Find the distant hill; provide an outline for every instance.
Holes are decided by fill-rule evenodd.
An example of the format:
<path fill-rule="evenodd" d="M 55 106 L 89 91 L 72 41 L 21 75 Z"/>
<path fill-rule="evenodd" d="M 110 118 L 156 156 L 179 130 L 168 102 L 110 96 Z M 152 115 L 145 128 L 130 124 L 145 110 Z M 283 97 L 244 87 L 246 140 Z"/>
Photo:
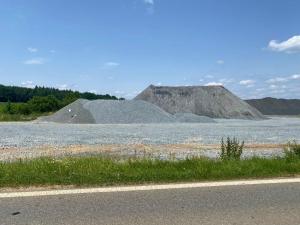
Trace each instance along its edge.
<path fill-rule="evenodd" d="M 88 100 L 103 99 L 117 100 L 119 98 L 107 94 L 103 95 L 96 94 L 88 92 L 81 93 L 81 92 L 69 90 L 60 90 L 55 88 L 43 87 L 28 88 L 15 86 L 10 86 L 0 85 L 0 102 L 8 102 L 6 101 L 15 102 L 22 102 L 24 103 L 36 96 L 41 97 L 47 96 L 51 95 L 55 97 L 59 100 L 62 100 L 67 97 L 72 97 L 88 99 Z"/>
<path fill-rule="evenodd" d="M 247 103 L 251 105 L 257 109 L 262 113 L 266 115 L 300 115 L 300 99 L 280 99 L 268 97 L 267 98 L 259 99 L 254 99 L 246 100 Z"/>

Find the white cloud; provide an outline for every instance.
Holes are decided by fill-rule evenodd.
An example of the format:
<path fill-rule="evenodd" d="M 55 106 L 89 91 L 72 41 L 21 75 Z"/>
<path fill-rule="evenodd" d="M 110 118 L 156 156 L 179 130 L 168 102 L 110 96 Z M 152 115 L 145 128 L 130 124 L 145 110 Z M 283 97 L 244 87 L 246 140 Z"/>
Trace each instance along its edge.
<path fill-rule="evenodd" d="M 295 74 L 290 76 L 284 77 L 277 77 L 266 80 L 266 83 L 271 83 L 269 84 L 284 82 L 288 82 L 288 81 L 300 79 L 300 74 Z"/>
<path fill-rule="evenodd" d="M 28 46 L 27 50 L 32 53 L 34 53 L 38 51 L 38 49 L 37 48 L 29 47 Z"/>
<path fill-rule="evenodd" d="M 93 89 L 88 91 L 91 93 L 95 94 L 99 93 L 95 90 Z"/>
<path fill-rule="evenodd" d="M 154 4 L 154 0 L 143 0 L 145 4 L 155 5 Z"/>
<path fill-rule="evenodd" d="M 70 85 L 64 84 L 60 84 L 62 85 L 58 85 L 58 89 L 61 90 L 66 90 L 70 89 L 69 86 Z"/>
<path fill-rule="evenodd" d="M 300 74 L 294 74 L 296 75 L 292 75 L 291 78 L 292 79 L 300 79 Z"/>
<path fill-rule="evenodd" d="M 279 86 L 273 84 L 268 87 L 271 89 L 277 89 L 278 87 Z"/>
<path fill-rule="evenodd" d="M 154 12 L 154 4 L 155 4 L 154 0 L 143 0 L 143 1 L 146 6 L 146 7 L 148 14 L 153 14 Z"/>
<path fill-rule="evenodd" d="M 274 78 L 269 79 L 265 82 L 268 83 L 273 83 L 284 82 L 288 81 L 288 78 L 280 77 L 276 77 Z"/>
<path fill-rule="evenodd" d="M 24 87 L 30 88 L 34 88 L 36 86 L 33 81 L 25 81 L 20 84 Z"/>
<path fill-rule="evenodd" d="M 241 85 L 252 85 L 256 82 L 253 80 L 242 80 L 238 83 Z"/>
<path fill-rule="evenodd" d="M 45 63 L 45 60 L 42 58 L 32 58 L 34 59 L 30 59 L 23 62 L 24 64 L 29 65 L 41 65 Z"/>
<path fill-rule="evenodd" d="M 114 91 L 115 94 L 120 95 L 126 93 L 123 91 L 118 90 Z"/>
<path fill-rule="evenodd" d="M 271 84 L 269 87 L 271 95 L 272 94 L 281 94 L 286 93 L 287 87 L 286 85 L 277 85 Z"/>
<path fill-rule="evenodd" d="M 120 66 L 120 64 L 116 62 L 107 62 L 103 65 L 106 67 L 116 67 Z"/>
<path fill-rule="evenodd" d="M 217 64 L 220 64 L 221 65 L 225 63 L 225 61 L 220 59 L 221 60 L 217 60 Z"/>
<path fill-rule="evenodd" d="M 223 83 L 219 82 L 210 82 L 206 84 L 204 85 L 206 86 L 223 86 Z"/>
<path fill-rule="evenodd" d="M 298 36 L 294 36 L 289 39 L 285 41 L 279 42 L 275 40 L 272 40 L 269 42 L 268 49 L 273 50 L 271 51 L 284 52 L 289 53 L 300 52 L 300 35 Z"/>

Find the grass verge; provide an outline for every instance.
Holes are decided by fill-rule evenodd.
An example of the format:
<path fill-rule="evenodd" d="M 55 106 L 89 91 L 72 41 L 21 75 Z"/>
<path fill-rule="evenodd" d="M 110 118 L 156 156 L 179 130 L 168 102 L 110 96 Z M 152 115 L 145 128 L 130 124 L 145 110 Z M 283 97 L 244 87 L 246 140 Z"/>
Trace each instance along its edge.
<path fill-rule="evenodd" d="M 36 119 L 41 116 L 45 116 L 50 115 L 53 113 L 51 112 L 32 112 L 24 113 L 20 112 L 19 108 L 27 104 L 25 103 L 11 103 L 12 112 L 10 113 L 6 112 L 5 108 L 6 108 L 7 103 L 0 102 L 0 122 L 4 122 L 21 121 L 31 121 Z"/>
<path fill-rule="evenodd" d="M 36 113 L 27 115 L 21 114 L 12 114 L 0 113 L 0 122 L 5 122 L 22 121 L 31 121 L 36 119 L 41 116 L 49 115 L 49 113 L 40 114 Z"/>
<path fill-rule="evenodd" d="M 44 158 L 26 161 L 10 162 L 0 163 L 0 187 L 9 187 L 42 186 L 55 185 L 98 186 L 119 185 L 176 182 L 187 182 L 249 178 L 262 178 L 284 176 L 291 176 L 300 174 L 300 158 L 275 158 L 271 159 L 255 158 L 243 160 L 227 160 L 225 161 L 202 158 L 188 159 L 179 161 L 143 160 L 136 159 L 128 160 L 119 160 L 100 157 L 78 158 L 73 158 L 56 159 Z"/>

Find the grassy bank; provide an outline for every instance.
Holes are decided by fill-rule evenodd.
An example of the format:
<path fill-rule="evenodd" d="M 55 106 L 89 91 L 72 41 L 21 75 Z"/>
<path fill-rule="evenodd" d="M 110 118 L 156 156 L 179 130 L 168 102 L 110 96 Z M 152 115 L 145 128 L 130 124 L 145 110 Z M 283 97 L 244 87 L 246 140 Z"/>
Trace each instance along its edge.
<path fill-rule="evenodd" d="M 36 119 L 41 116 L 44 116 L 52 114 L 50 113 L 33 113 L 28 115 L 20 114 L 12 114 L 0 113 L 0 122 L 4 122 L 19 121 L 32 121 Z"/>
<path fill-rule="evenodd" d="M 267 159 L 255 158 L 244 160 L 214 160 L 203 158 L 188 159 L 180 161 L 139 160 L 125 160 L 125 161 L 100 157 L 91 157 L 89 158 L 72 158 L 56 159 L 45 158 L 26 161 L 21 161 L 10 163 L 0 163 L 0 187 L 7 187 L 29 186 L 52 185 L 67 185 L 90 186 L 95 185 L 99 186 L 137 184 L 179 182 L 187 182 L 217 180 L 274 177 L 283 176 L 291 176 L 300 174 L 300 158 L 295 157 Z"/>
<path fill-rule="evenodd" d="M 29 111 L 26 113 L 23 112 L 19 110 L 20 108 L 25 107 L 23 106 L 27 104 L 25 103 L 11 103 L 11 108 L 12 112 L 7 112 L 6 107 L 7 109 L 7 103 L 0 102 L 0 122 L 17 121 L 31 121 L 37 119 L 38 117 L 48 115 L 52 113 L 50 112 L 33 112 Z"/>

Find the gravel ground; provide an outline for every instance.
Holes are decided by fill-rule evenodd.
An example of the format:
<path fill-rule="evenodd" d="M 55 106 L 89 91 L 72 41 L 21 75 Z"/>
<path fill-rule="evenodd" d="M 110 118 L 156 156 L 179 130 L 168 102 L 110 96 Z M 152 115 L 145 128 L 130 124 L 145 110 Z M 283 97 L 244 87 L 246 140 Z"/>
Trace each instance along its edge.
<path fill-rule="evenodd" d="M 290 140 L 296 140 L 300 142 L 300 118 L 276 117 L 270 118 L 272 119 L 260 121 L 218 119 L 216 123 L 192 123 L 188 124 L 184 123 L 158 124 L 66 124 L 51 123 L 31 122 L 10 122 L 0 123 L 0 146 L 2 150 L 0 153 L 0 160 L 7 157 L 8 153 L 12 148 L 15 156 L 11 155 L 8 157 L 13 158 L 22 156 L 21 152 L 25 150 L 26 156 L 33 157 L 40 154 L 34 149 L 54 149 L 58 152 L 71 146 L 101 146 L 110 145 L 127 146 L 123 148 L 119 147 L 117 151 L 127 154 L 130 150 L 128 146 L 136 146 L 143 145 L 152 146 L 177 145 L 186 146 L 181 150 L 176 150 L 182 154 L 194 151 L 199 154 L 199 147 L 190 148 L 185 145 L 192 145 L 194 146 L 219 144 L 222 137 L 235 136 L 241 140 L 245 140 L 246 144 L 283 144 Z M 261 152 L 263 156 L 266 151 L 272 154 L 283 154 L 277 149 L 269 150 L 262 147 L 254 151 L 257 153 Z M 157 154 L 167 154 L 171 153 L 165 150 Z M 212 156 L 216 155 L 216 151 L 210 150 Z M 207 149 L 202 149 L 203 153 Z"/>

